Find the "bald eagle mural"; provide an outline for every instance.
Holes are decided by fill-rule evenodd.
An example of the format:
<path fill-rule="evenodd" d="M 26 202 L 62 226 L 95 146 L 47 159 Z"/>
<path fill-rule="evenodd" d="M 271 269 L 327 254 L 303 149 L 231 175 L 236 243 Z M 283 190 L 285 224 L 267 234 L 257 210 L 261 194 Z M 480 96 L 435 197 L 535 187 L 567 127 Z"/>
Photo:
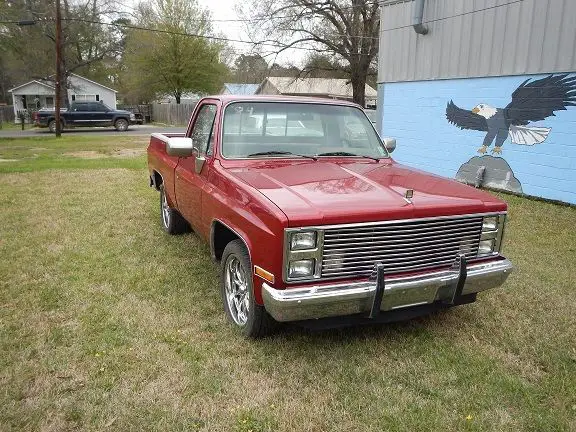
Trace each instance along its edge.
<path fill-rule="evenodd" d="M 482 147 L 478 149 L 478 153 L 485 153 L 490 145 L 494 142 L 492 153 L 501 154 L 502 146 L 508 137 L 513 144 L 526 145 L 530 146 L 544 142 L 550 133 L 551 128 L 530 125 L 530 123 L 544 120 L 551 116 L 555 116 L 554 111 L 565 110 L 571 106 L 576 106 L 576 76 L 571 77 L 567 74 L 555 74 L 536 80 L 526 79 L 512 94 L 512 101 L 504 108 L 496 108 L 484 103 L 477 104 L 471 111 L 460 108 L 454 104 L 452 100 L 446 106 L 446 117 L 449 122 L 461 129 L 465 129 L 486 132 Z"/>

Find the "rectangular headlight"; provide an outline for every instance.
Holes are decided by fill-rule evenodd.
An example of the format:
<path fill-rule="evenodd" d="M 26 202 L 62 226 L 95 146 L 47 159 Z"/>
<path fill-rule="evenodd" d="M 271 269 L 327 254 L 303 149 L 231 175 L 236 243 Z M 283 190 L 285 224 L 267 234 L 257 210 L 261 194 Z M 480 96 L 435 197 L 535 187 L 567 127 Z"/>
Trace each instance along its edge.
<path fill-rule="evenodd" d="M 288 271 L 288 278 L 294 278 L 309 277 L 314 274 L 315 266 L 315 259 L 303 259 L 305 260 L 290 261 Z"/>
<path fill-rule="evenodd" d="M 491 216 L 489 217 L 485 217 L 483 220 L 482 230 L 483 232 L 488 231 L 493 231 L 497 229 L 498 227 L 498 217 L 496 216 Z"/>
<path fill-rule="evenodd" d="M 294 251 L 297 250 L 303 250 L 312 249 L 316 248 L 316 242 L 317 236 L 315 231 L 310 231 L 308 232 L 295 232 L 291 234 L 290 245 L 290 250 Z"/>
<path fill-rule="evenodd" d="M 487 239 L 489 240 L 484 240 L 480 241 L 479 245 L 478 254 L 479 256 L 484 255 L 489 255 L 493 253 L 494 251 L 494 244 L 495 240 L 493 239 Z"/>

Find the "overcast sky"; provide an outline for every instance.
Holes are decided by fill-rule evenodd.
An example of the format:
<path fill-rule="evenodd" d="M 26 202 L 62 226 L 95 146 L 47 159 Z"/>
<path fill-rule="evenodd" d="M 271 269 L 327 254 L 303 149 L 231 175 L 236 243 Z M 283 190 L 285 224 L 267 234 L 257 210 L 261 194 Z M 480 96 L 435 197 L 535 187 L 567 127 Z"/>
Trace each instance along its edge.
<path fill-rule="evenodd" d="M 211 11 L 213 20 L 215 20 L 213 24 L 216 31 L 223 34 L 230 39 L 249 40 L 245 30 L 246 26 L 246 22 L 219 22 L 218 20 L 233 20 L 239 18 L 235 11 L 235 7 L 238 2 L 242 2 L 244 0 L 197 0 L 200 6 L 207 8 Z M 288 50 L 277 57 L 269 56 L 265 57 L 268 62 L 275 61 L 282 64 L 293 63 L 300 63 L 304 58 L 306 51 L 296 49 Z M 233 49 L 237 51 L 237 54 L 249 52 L 252 48 L 252 44 L 238 43 L 230 43 Z"/>

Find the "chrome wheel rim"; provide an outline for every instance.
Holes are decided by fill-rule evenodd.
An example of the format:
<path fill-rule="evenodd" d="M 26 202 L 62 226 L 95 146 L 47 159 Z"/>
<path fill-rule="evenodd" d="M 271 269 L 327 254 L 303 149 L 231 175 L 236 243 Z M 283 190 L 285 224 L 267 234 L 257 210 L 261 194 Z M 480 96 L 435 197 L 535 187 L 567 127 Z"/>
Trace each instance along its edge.
<path fill-rule="evenodd" d="M 170 209 L 168 205 L 166 195 L 164 191 L 162 194 L 162 204 L 161 202 L 162 217 L 163 223 L 165 227 L 168 227 L 169 223 L 170 212 L 169 214 Z"/>
<path fill-rule="evenodd" d="M 229 311 L 235 323 L 240 326 L 244 326 L 248 320 L 249 306 L 249 295 L 248 284 L 245 270 L 240 261 L 235 255 L 230 255 L 227 260 L 225 267 L 225 295 Z"/>
<path fill-rule="evenodd" d="M 117 124 L 120 131 L 123 131 L 127 129 L 127 122 L 122 120 L 119 120 Z"/>

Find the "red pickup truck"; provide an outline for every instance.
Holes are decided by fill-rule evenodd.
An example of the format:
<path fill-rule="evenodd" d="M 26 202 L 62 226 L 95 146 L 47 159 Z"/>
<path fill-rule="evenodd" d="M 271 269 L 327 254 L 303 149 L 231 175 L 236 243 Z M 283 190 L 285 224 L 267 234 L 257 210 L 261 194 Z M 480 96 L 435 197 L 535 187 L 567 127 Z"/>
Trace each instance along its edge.
<path fill-rule="evenodd" d="M 172 235 L 191 228 L 209 243 L 213 258 L 222 262 L 221 291 L 226 316 L 247 336 L 257 337 L 266 333 L 275 321 L 302 321 L 309 326 L 390 321 L 409 318 L 440 309 L 475 301 L 478 292 L 502 285 L 512 270 L 512 263 L 500 254 L 507 208 L 506 203 L 483 191 L 397 163 L 390 156 L 396 141 L 380 138 L 361 108 L 351 103 L 321 99 L 277 97 L 218 96 L 201 99 L 193 113 L 186 134 L 153 134 L 147 151 L 151 185 L 160 192 L 161 226 Z"/>

